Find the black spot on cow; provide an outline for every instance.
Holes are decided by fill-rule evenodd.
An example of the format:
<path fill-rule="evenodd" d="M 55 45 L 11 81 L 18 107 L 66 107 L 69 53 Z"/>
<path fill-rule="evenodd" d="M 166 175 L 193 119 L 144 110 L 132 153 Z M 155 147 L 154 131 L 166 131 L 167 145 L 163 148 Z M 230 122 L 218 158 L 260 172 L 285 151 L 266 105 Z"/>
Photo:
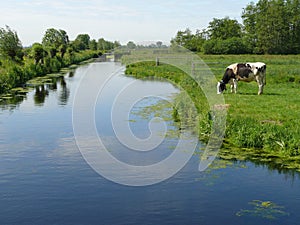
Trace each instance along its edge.
<path fill-rule="evenodd" d="M 249 74 L 253 73 L 252 72 L 251 67 L 247 64 L 238 64 L 237 67 L 237 77 L 244 78 L 249 78 Z"/>

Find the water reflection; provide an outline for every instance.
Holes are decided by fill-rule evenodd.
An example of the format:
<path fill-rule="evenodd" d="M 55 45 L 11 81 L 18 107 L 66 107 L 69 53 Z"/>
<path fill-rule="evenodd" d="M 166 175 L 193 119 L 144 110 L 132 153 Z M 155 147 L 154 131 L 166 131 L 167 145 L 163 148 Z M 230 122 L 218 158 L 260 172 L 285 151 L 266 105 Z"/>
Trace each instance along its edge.
<path fill-rule="evenodd" d="M 8 94 L 0 97 L 0 110 L 7 110 L 12 111 L 16 109 L 23 101 L 27 99 L 27 96 L 31 93 L 33 93 L 33 97 L 34 105 L 39 107 L 43 106 L 47 98 L 51 92 L 56 92 L 58 97 L 58 105 L 67 105 L 70 95 L 70 89 L 67 82 L 65 76 L 72 79 L 75 75 L 75 71 L 71 71 L 66 74 L 59 77 L 52 77 L 51 79 L 47 79 L 47 83 L 41 84 L 36 84 L 26 88 L 19 88 L 20 90 Z M 51 82 L 48 81 L 51 80 Z"/>
<path fill-rule="evenodd" d="M 48 88 L 46 87 L 44 86 L 46 85 L 43 85 L 35 87 L 34 102 L 36 106 L 43 106 L 44 103 L 46 98 L 49 94 Z"/>
<path fill-rule="evenodd" d="M 70 71 L 68 75 L 70 78 L 74 77 L 75 72 L 73 71 L 74 70 Z"/>
<path fill-rule="evenodd" d="M 267 169 L 271 173 L 276 172 L 285 176 L 286 180 L 295 180 L 296 178 L 300 178 L 299 170 L 297 170 L 299 163 L 296 161 L 290 161 L 290 169 L 283 166 L 286 162 L 282 159 L 264 151 L 260 149 L 235 149 L 232 151 L 226 147 L 222 149 L 219 153 L 219 159 L 224 160 L 231 162 L 249 162 L 257 167 L 261 167 Z"/>
<path fill-rule="evenodd" d="M 0 99 L 0 110 L 2 111 L 6 110 L 11 111 L 15 110 L 23 101 L 25 98 L 26 100 L 26 95 L 14 95 L 16 96 L 12 96 L 1 98 Z"/>
<path fill-rule="evenodd" d="M 67 84 L 64 77 L 63 76 L 60 80 L 60 85 L 61 89 L 59 95 L 59 105 L 66 105 L 68 102 L 70 94 L 70 90 L 67 86 Z"/>

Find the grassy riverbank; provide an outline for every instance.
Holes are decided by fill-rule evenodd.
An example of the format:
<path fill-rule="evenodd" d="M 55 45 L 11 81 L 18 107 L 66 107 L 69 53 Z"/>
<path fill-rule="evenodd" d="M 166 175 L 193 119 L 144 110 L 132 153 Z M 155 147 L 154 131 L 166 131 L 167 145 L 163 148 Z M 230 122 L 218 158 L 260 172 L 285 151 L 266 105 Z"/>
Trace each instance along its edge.
<path fill-rule="evenodd" d="M 258 88 L 256 83 L 239 83 L 239 94 L 224 93 L 225 101 L 229 105 L 225 140 L 220 155 L 222 158 L 243 160 L 248 159 L 264 162 L 271 163 L 278 168 L 294 168 L 300 171 L 300 104 L 299 100 L 300 92 L 300 56 L 268 56 L 262 55 L 222 56 L 200 55 L 218 79 L 221 79 L 225 69 L 228 65 L 235 62 L 262 61 L 267 64 L 267 84 L 264 95 L 257 97 L 257 92 Z M 209 134 L 211 121 L 209 116 L 207 102 L 202 92 L 192 80 L 185 74 L 181 71 L 169 65 L 161 65 L 156 67 L 154 62 L 143 62 L 128 66 L 126 73 L 132 76 L 139 78 L 159 77 L 167 79 L 178 85 L 190 94 L 200 116 L 198 130 L 199 128 L 200 139 L 205 140 Z"/>

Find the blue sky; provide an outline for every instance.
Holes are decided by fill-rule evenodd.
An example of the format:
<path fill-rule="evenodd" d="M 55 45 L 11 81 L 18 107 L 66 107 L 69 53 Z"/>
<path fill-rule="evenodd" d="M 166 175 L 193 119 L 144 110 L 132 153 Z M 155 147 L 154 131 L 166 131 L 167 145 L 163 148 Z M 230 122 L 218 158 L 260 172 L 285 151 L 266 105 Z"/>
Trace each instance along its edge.
<path fill-rule="evenodd" d="M 43 35 L 48 28 L 64 29 L 67 33 L 72 41 L 80 33 L 86 33 L 95 39 L 103 37 L 107 40 L 113 41 L 118 39 L 123 45 L 129 41 L 133 41 L 137 43 L 151 41 L 156 41 L 160 40 L 168 44 L 170 39 L 175 36 L 178 30 L 184 30 L 189 27 L 194 33 L 198 29 L 202 30 L 207 27 L 209 22 L 214 18 L 221 18 L 228 16 L 241 22 L 241 18 L 242 9 L 252 0 L 192 0 L 186 1 L 180 0 L 151 0 L 147 1 L 135 0 L 59 0 L 0 0 L 1 11 L 0 16 L 0 27 L 4 28 L 7 25 L 17 32 L 24 46 L 30 45 L 35 42 L 41 42 Z"/>

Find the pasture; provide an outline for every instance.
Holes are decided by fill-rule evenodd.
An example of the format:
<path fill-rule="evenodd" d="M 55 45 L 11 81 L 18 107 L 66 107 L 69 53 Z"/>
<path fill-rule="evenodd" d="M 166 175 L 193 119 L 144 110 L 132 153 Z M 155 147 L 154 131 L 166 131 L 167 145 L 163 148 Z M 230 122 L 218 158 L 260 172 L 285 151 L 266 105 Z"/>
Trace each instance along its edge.
<path fill-rule="evenodd" d="M 216 77 L 220 80 L 225 72 L 225 68 L 229 65 L 236 62 L 255 62 L 260 61 L 266 63 L 267 67 L 267 84 L 264 90 L 264 94 L 260 96 L 257 95 L 257 85 L 255 82 L 249 83 L 239 82 L 238 94 L 231 94 L 229 85 L 224 93 L 225 103 L 229 105 L 227 120 L 226 135 L 220 157 L 228 159 L 253 160 L 260 162 L 272 162 L 275 167 L 282 168 L 293 168 L 300 171 L 300 55 L 208 55 L 200 55 L 201 59 L 209 66 Z M 183 72 L 169 65 L 163 65 L 155 67 L 155 63 L 149 62 L 144 62 L 127 67 L 127 73 L 138 78 L 145 78 L 154 76 L 168 79 L 185 89 L 193 99 L 196 104 L 201 119 L 198 127 L 201 138 L 205 141 L 203 134 L 208 135 L 210 123 L 205 106 L 207 103 L 200 90 Z"/>

